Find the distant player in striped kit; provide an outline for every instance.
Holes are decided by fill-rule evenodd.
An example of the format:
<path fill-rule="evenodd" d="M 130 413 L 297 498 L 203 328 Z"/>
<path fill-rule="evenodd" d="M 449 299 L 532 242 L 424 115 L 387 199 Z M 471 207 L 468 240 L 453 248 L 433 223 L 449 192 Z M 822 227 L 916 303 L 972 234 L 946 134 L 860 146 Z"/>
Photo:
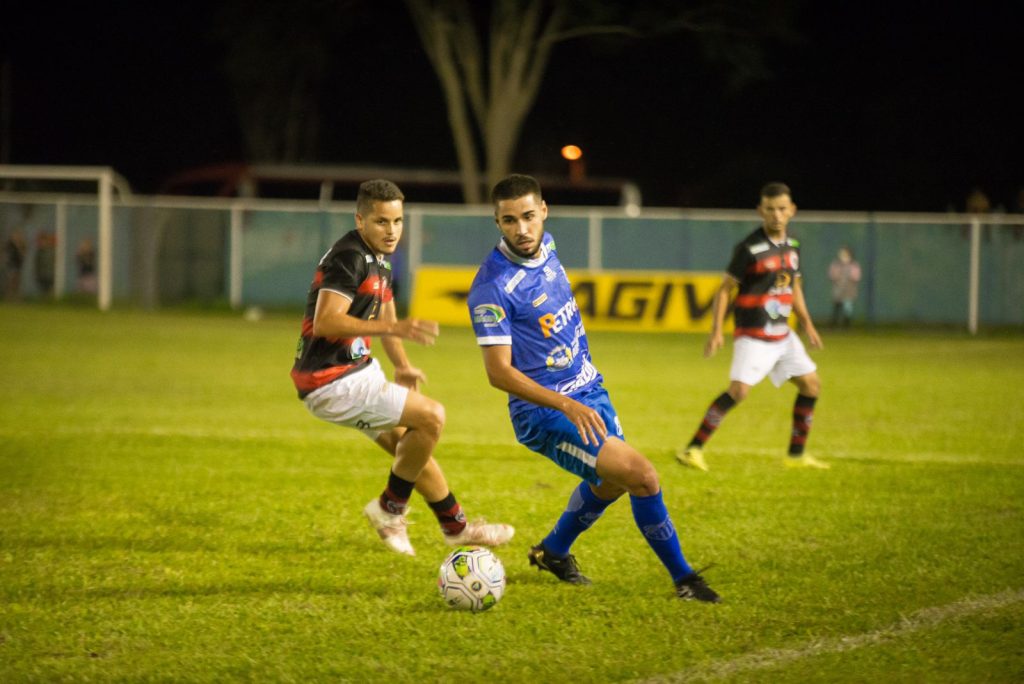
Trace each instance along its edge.
<path fill-rule="evenodd" d="M 566 273 L 558 258 L 554 239 L 543 230 L 548 211 L 536 179 L 516 173 L 497 183 L 492 192 L 496 222 L 503 237 L 478 270 L 468 297 L 469 312 L 490 385 L 509 394 L 509 410 L 517 441 L 582 479 L 569 498 L 567 506 L 549 534 L 528 552 L 529 563 L 570 584 L 589 584 L 569 550 L 578 537 L 596 522 L 607 507 L 627 493 L 635 524 L 670 575 L 680 599 L 717 603 L 721 599 L 683 557 L 679 536 L 663 500 L 658 474 L 650 461 L 625 441 L 620 422 L 590 355 L 586 332 Z"/>
<path fill-rule="evenodd" d="M 319 261 L 308 293 L 302 328 L 291 374 L 300 399 L 314 416 L 334 424 L 358 429 L 393 457 L 385 490 L 365 505 L 363 513 L 389 550 L 408 555 L 416 555 L 408 537 L 406 513 L 413 489 L 424 497 L 438 521 L 446 543 L 455 546 L 465 544 L 499 545 L 508 542 L 515 532 L 511 525 L 468 521 L 432 454 L 444 427 L 445 415 L 443 405 L 417 391 L 426 378 L 422 371 L 409 363 L 401 340 L 432 345 L 439 331 L 437 322 L 397 318 L 392 292 L 392 268 L 386 257 L 394 253 L 404 230 L 404 195 L 394 183 L 383 179 L 361 183 L 356 200 L 355 229 L 341 237 Z M 379 363 L 370 353 L 371 336 L 380 336 L 381 345 L 394 366 L 394 383 L 387 380 Z"/>
<path fill-rule="evenodd" d="M 764 223 L 736 246 L 721 285 L 714 297 L 712 330 L 704 349 L 705 358 L 714 355 L 723 345 L 723 326 L 729 303 L 735 291 L 734 313 L 735 321 L 733 358 L 728 389 L 712 402 L 691 441 L 675 455 L 680 464 L 707 471 L 703 448 L 728 412 L 746 397 L 750 389 L 768 376 L 778 388 L 787 380 L 796 385 L 798 393 L 793 407 L 791 436 L 785 464 L 790 467 L 826 469 L 830 466 L 804 452 L 821 383 L 815 365 L 808 355 L 798 335 L 789 328 L 788 317 L 794 312 L 812 348 L 822 348 L 822 342 L 807 310 L 801 284 L 798 241 L 787 235 L 787 226 L 797 209 L 787 184 L 773 182 L 762 187 L 758 210 Z"/>

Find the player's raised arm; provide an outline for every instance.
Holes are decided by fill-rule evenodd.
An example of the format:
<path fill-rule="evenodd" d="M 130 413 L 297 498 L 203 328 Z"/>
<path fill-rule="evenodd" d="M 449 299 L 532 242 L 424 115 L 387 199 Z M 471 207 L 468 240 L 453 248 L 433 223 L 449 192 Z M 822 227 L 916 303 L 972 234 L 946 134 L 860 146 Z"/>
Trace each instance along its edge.
<path fill-rule="evenodd" d="M 401 337 L 396 335 L 385 335 L 380 338 L 383 347 L 394 368 L 394 379 L 396 383 L 417 391 L 421 382 L 425 383 L 427 379 L 425 373 L 417 367 L 411 365 L 405 352 Z M 383 304 L 381 311 L 381 318 L 386 321 L 397 322 L 397 316 L 394 301 Z"/>
<path fill-rule="evenodd" d="M 393 336 L 410 340 L 425 345 L 433 344 L 439 332 L 438 322 L 415 319 L 389 320 L 382 318 L 367 320 L 348 315 L 352 300 L 339 293 L 328 290 L 321 290 L 318 295 L 313 321 L 313 334 L 318 337 L 340 338 L 359 336 Z"/>
<path fill-rule="evenodd" d="M 531 379 L 512 365 L 511 347 L 504 345 L 482 346 L 485 368 L 490 384 L 494 387 L 532 403 L 561 411 L 576 427 L 584 444 L 599 444 L 607 438 L 607 427 L 597 411 L 560 393 L 547 389 Z"/>
<path fill-rule="evenodd" d="M 390 331 L 382 334 L 409 340 L 427 346 L 434 344 L 439 333 L 439 324 L 435 321 L 416 319 L 401 319 L 394 322 Z"/>

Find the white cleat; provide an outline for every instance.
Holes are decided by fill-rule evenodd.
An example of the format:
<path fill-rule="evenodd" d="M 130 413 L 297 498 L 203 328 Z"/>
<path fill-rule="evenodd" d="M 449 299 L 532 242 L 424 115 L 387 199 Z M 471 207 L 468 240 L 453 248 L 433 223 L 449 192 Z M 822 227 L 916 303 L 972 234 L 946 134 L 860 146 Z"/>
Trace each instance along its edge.
<path fill-rule="evenodd" d="M 476 520 L 468 523 L 464 529 L 458 534 L 445 536 L 446 543 L 452 546 L 469 545 L 496 546 L 505 544 L 511 540 L 515 531 L 511 525 L 503 524 L 489 524 L 482 520 Z"/>
<path fill-rule="evenodd" d="M 377 532 L 381 539 L 388 548 L 398 553 L 414 556 L 415 552 L 408 538 L 407 529 L 408 522 L 403 515 L 394 515 L 389 513 L 381 508 L 378 499 L 374 498 L 364 507 L 363 512 L 371 525 Z"/>

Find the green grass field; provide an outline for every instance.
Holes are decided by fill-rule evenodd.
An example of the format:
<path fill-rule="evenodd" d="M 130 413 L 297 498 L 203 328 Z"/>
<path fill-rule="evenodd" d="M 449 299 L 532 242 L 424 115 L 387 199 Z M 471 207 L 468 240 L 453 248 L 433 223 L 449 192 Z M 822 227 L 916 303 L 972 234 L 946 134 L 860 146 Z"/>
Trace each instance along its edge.
<path fill-rule="evenodd" d="M 620 501 L 573 547 L 592 587 L 569 587 L 527 566 L 525 551 L 549 530 L 576 481 L 514 442 L 502 395 L 488 386 L 469 329 L 445 329 L 436 347 L 408 349 L 431 379 L 425 390 L 447 406 L 448 425 L 437 455 L 469 515 L 514 523 L 518 536 L 499 552 L 508 573 L 507 595 L 494 610 L 480 614 L 452 613 L 435 594 L 436 569 L 448 551 L 423 501 L 414 501 L 412 536 L 417 558 L 387 553 L 359 514 L 386 482 L 387 458 L 360 434 L 315 421 L 294 396 L 288 375 L 300 314 L 252 323 L 227 314 L 99 312 L 76 307 L 0 306 L 0 681 L 464 681 L 1021 682 L 1024 668 L 1024 336 L 912 332 L 825 333 L 826 349 L 815 353 L 824 383 L 808 448 L 834 465 L 829 472 L 789 471 L 782 467 L 794 390 L 763 383 L 727 419 L 706 450 L 711 473 L 683 470 L 671 458 L 727 381 L 729 353 L 702 360 L 703 336 L 591 334 L 591 346 L 630 439 L 655 462 L 689 560 L 698 566 L 715 563 L 705 576 L 726 601 L 716 606 L 676 601 L 670 581 L 633 526 L 628 504 Z"/>

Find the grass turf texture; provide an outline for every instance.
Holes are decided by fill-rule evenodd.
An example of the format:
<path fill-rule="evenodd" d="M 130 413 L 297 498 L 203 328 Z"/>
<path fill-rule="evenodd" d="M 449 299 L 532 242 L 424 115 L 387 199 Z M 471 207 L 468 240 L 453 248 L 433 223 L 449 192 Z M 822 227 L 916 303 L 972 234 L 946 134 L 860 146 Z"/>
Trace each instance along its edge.
<path fill-rule="evenodd" d="M 670 454 L 691 436 L 708 404 L 726 385 L 730 350 L 704 361 L 701 336 L 591 334 L 592 348 L 630 440 L 654 460 L 689 560 L 717 565 L 705 574 L 726 603 L 712 606 L 674 600 L 670 581 L 633 526 L 628 504 L 620 501 L 573 548 L 593 587 L 568 587 L 526 565 L 525 551 L 549 530 L 576 481 L 514 442 L 502 396 L 488 386 L 469 329 L 445 329 L 435 348 L 408 347 L 411 358 L 429 374 L 428 393 L 447 404 L 448 424 L 437 455 L 468 514 L 515 524 L 514 543 L 497 551 L 508 572 L 507 595 L 495 609 L 478 615 L 446 610 L 434 589 L 437 567 L 448 551 L 423 501 L 414 499 L 412 536 L 417 558 L 387 553 L 359 513 L 386 483 L 387 459 L 361 434 L 316 421 L 295 398 L 287 374 L 298 331 L 298 318 L 272 316 L 256 324 L 222 314 L 98 312 L 82 309 L 0 305 L 0 681 L 102 680 L 565 681 L 1020 681 L 1024 676 L 1024 454 L 1024 338 L 905 332 L 825 334 L 826 350 L 815 352 L 824 384 L 808 449 L 834 466 L 826 473 L 783 469 L 794 389 L 760 385 L 728 417 L 706 450 L 711 473 L 682 469 Z"/>

